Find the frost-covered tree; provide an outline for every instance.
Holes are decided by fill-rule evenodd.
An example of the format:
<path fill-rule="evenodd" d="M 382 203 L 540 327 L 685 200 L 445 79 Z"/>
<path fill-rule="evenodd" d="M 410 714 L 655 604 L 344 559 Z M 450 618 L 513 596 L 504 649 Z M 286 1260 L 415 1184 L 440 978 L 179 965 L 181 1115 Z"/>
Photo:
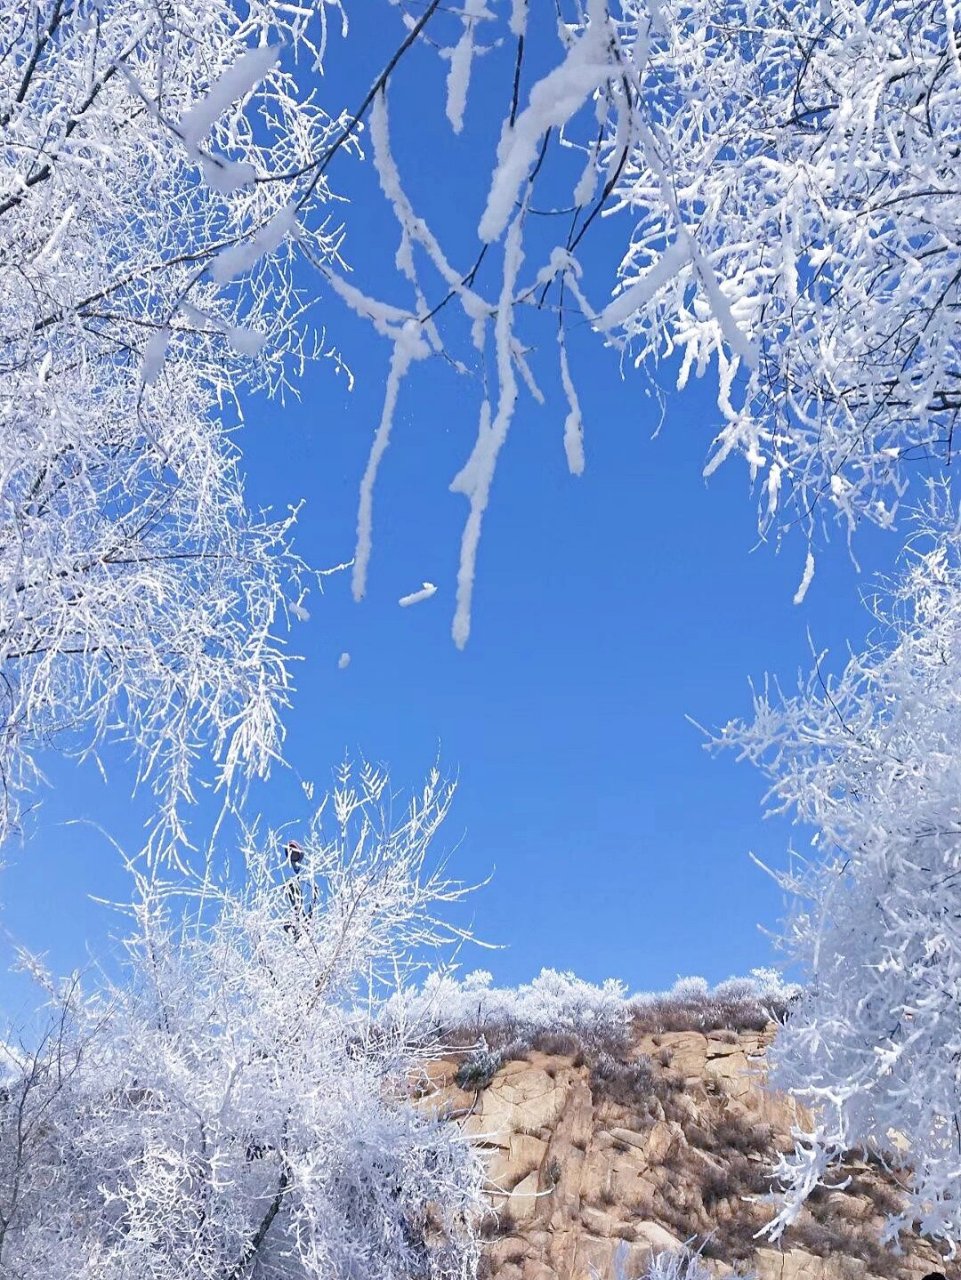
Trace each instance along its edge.
<path fill-rule="evenodd" d="M 788 1088 L 814 1112 L 813 1131 L 797 1131 L 798 1149 L 778 1167 L 788 1193 L 770 1229 L 778 1235 L 816 1185 L 837 1180 L 833 1168 L 846 1150 L 864 1146 L 905 1167 L 911 1190 L 903 1214 L 888 1223 L 891 1235 L 918 1218 L 925 1233 L 961 1246 L 961 815 L 961 545 L 958 528 L 931 528 L 907 554 L 903 574 L 893 582 L 876 647 L 851 659 L 836 678 L 818 666 L 808 685 L 791 698 L 770 687 L 756 698 L 754 722 L 728 725 L 719 738 L 761 767 L 771 780 L 771 804 L 814 828 L 817 856 L 776 877 L 798 903 L 782 943 L 808 973 L 808 987 L 774 1042 L 772 1083 Z"/>
<path fill-rule="evenodd" d="M 429 974 L 422 985 L 401 988 L 388 1000 L 382 1013 L 386 1025 L 410 1026 L 442 1035 L 453 1030 L 469 1030 L 479 1037 L 496 1027 L 509 1034 L 527 1034 L 540 1031 L 571 1031 L 600 1038 L 626 1036 L 631 1008 L 625 984 L 611 978 L 599 986 L 577 978 L 573 973 L 545 969 L 531 982 L 514 988 L 494 987 L 491 973 L 478 969 L 459 979 L 454 972 L 437 970 Z"/>
<path fill-rule="evenodd" d="M 326 37 L 325 5 L 317 13 L 269 0 L 238 6 L 223 0 L 119 1 L 106 5 L 80 0 L 27 0 L 0 8 L 0 839 L 15 815 L 15 798 L 36 776 L 36 751 L 53 738 L 81 753 L 116 735 L 138 749 L 142 773 L 160 793 L 169 834 L 179 835 L 178 801 L 190 796 L 192 767 L 200 751 L 211 750 L 222 784 L 243 770 L 264 773 L 279 750 L 289 685 L 288 659 L 275 635 L 289 608 L 301 612 L 306 584 L 289 546 L 295 511 L 275 522 L 248 511 L 231 431 L 244 387 L 280 391 L 317 344 L 300 322 L 304 301 L 293 279 L 293 243 L 320 262 L 336 258 L 337 235 L 321 160 L 345 130 L 296 83 L 291 66 L 316 66 Z"/>
<path fill-rule="evenodd" d="M 452 936 L 437 914 L 463 891 L 427 863 L 429 845 L 448 808 L 450 792 L 434 774 L 404 814 L 389 817 L 386 777 L 366 768 L 355 778 L 344 775 L 304 838 L 296 872 L 278 853 L 278 835 L 250 836 L 241 864 L 228 877 L 168 884 L 138 875 L 124 976 L 84 992 L 75 980 L 63 988 L 46 978 L 54 1015 L 47 1035 L 6 1053 L 0 1107 L 0 1274 L 7 1280 L 128 1280 L 132 1276 L 166 1280 L 349 1280 L 376 1275 L 387 1280 L 466 1280 L 474 1274 L 482 1171 L 477 1155 L 457 1127 L 411 1101 L 412 1086 L 424 1081 L 419 1046 L 376 1026 L 373 1019 L 386 987 L 416 954 Z"/>
<path fill-rule="evenodd" d="M 360 491 L 354 594 L 363 596 L 373 542 L 373 493 L 405 379 L 416 364 L 443 353 L 478 387 L 476 443 L 450 487 L 467 499 L 453 636 L 467 642 L 478 544 L 497 464 L 524 395 L 541 397 L 531 353 L 546 314 L 564 401 L 563 448 L 572 473 L 585 469 L 584 428 L 566 336 L 573 317 L 640 362 L 678 358 L 681 379 L 715 368 L 722 425 L 711 464 L 741 452 L 761 484 L 762 522 L 799 521 L 811 534 L 819 511 L 891 525 L 913 456 L 951 456 L 958 392 L 960 21 L 952 5 L 860 0 L 770 6 L 743 0 L 561 0 L 559 17 L 525 1 L 384 7 L 403 21 L 395 50 L 349 119 L 312 93 L 333 6 L 181 0 L 160 4 L 35 0 L 0 13 L 0 682 L 3 692 L 0 780 L 7 799 L 32 780 L 37 747 L 59 731 L 81 751 L 116 731 L 141 749 L 142 772 L 160 788 L 170 835 L 200 748 L 210 746 L 225 785 L 241 768 L 265 770 L 280 748 L 289 669 L 273 633 L 285 607 L 304 608 L 287 522 L 272 525 L 248 514 L 224 416 L 246 383 L 277 390 L 305 354 L 292 256 L 300 252 L 341 300 L 375 327 L 391 349 L 383 408 Z M 916 959 L 949 929 L 914 875 L 953 875 L 951 633 L 960 583 L 948 537 L 904 588 L 912 610 L 888 650 L 850 668 L 835 692 L 761 712 L 745 743 L 758 758 L 773 749 L 782 793 L 845 857 L 831 870 L 801 954 L 843 1014 L 792 1018 L 789 1045 L 833 1048 L 827 1097 L 841 1117 L 796 1175 L 798 1189 L 838 1143 L 880 1128 L 891 1081 L 919 1100 L 896 1124 L 919 1141 L 919 1204 L 932 1231 L 949 1221 L 953 1114 L 947 1014 L 905 999 L 903 1047 L 877 1054 L 866 1033 L 900 1005 L 886 967 L 845 983 L 841 957 L 878 954 L 954 1000 L 950 963 Z M 409 56 L 433 59 L 454 138 L 463 130 L 475 77 L 500 75 L 505 110 L 484 199 L 462 215 L 471 245 L 448 248 L 423 218 L 390 144 L 406 103 L 394 72 Z M 400 285 L 346 271 L 326 183 L 363 128 L 398 237 Z M 587 275 L 579 248 L 604 227 L 622 264 L 616 284 Z M 897 898 L 903 950 L 889 956 L 868 907 Z"/>
<path fill-rule="evenodd" d="M 117 724 L 142 751 L 143 768 L 170 798 L 190 794 L 190 767 L 201 744 L 211 745 L 225 779 L 241 764 L 263 770 L 278 752 L 288 670 L 272 629 L 288 602 L 302 610 L 302 585 L 287 580 L 289 521 L 266 523 L 249 515 L 223 418 L 245 383 L 277 389 L 308 350 L 296 319 L 314 284 L 295 287 L 293 256 L 303 254 L 331 291 L 387 338 L 391 352 L 383 412 L 360 488 L 354 594 L 364 595 L 373 539 L 373 493 L 405 377 L 420 362 L 444 352 L 477 389 L 477 442 L 451 487 L 468 499 L 453 636 L 467 642 L 479 538 L 498 459 L 525 394 L 541 399 L 531 352 L 547 331 L 559 354 L 564 453 L 573 474 L 585 468 L 582 415 L 565 335 L 575 319 L 647 365 L 678 355 L 681 380 L 716 366 L 722 424 L 710 466 L 739 451 L 761 482 L 762 520 L 812 525 L 818 510 L 891 524 L 910 457 L 951 454 L 957 408 L 957 276 L 958 18 L 951 7 L 857 0 L 769 7 L 740 0 L 563 0 L 557 17 L 525 1 L 385 7 L 385 20 L 400 19 L 395 50 L 349 117 L 327 101 L 317 73 L 339 5 L 307 10 L 270 0 L 248 6 L 180 0 L 168 5 L 36 0 L 0 15 L 1 422 L 0 661 L 5 703 L 0 763 L 8 797 L 30 779 L 36 744 L 65 728 L 86 748 Z M 391 123 L 406 124 L 401 67 L 424 58 L 457 144 L 480 76 L 502 86 L 503 119 L 483 200 L 463 210 L 457 245 L 449 248 L 425 219 L 391 151 Z M 362 135 L 399 237 L 397 283 L 346 269 L 327 179 Z M 580 248 L 602 232 L 622 263 L 617 281 L 585 274 Z M 486 164 L 470 137 L 472 170 Z"/>

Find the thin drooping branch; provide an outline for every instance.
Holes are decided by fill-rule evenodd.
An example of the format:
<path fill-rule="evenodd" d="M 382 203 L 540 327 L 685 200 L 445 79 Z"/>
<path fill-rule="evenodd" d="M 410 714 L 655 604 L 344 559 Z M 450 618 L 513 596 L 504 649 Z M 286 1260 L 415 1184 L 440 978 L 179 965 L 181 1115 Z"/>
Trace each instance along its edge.
<path fill-rule="evenodd" d="M 305 201 L 310 197 L 336 154 L 354 135 L 359 125 L 366 115 L 378 94 L 384 91 L 391 76 L 405 54 L 417 41 L 440 5 L 441 0 L 428 0 L 427 6 L 417 21 L 412 24 L 407 35 L 394 52 L 380 73 L 371 85 L 364 98 L 347 123 L 332 143 L 311 167 L 315 170 L 311 181 L 299 201 Z"/>

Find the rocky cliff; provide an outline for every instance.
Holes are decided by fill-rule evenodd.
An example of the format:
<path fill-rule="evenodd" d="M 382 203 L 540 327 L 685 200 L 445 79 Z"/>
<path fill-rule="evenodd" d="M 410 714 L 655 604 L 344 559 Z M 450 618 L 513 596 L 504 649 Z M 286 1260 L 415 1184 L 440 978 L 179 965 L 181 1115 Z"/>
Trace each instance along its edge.
<path fill-rule="evenodd" d="M 852 1159 L 843 1171 L 852 1178 L 846 1190 L 818 1190 L 800 1219 L 776 1245 L 752 1238 L 774 1209 L 751 1198 L 770 1190 L 768 1171 L 777 1151 L 791 1149 L 790 1129 L 797 1116 L 792 1100 L 762 1089 L 764 1056 L 774 1028 L 761 1031 L 636 1031 L 616 1055 L 562 1035 L 537 1037 L 534 1043 L 506 1045 L 499 1057 L 458 1051 L 429 1065 L 422 1086 L 424 1104 L 440 1107 L 480 1145 L 487 1164 L 491 1213 L 484 1225 L 486 1275 L 497 1280 L 588 1280 L 642 1276 L 652 1253 L 692 1240 L 718 1275 L 754 1272 L 763 1280 L 870 1280 L 877 1277 L 917 1280 L 934 1270 L 953 1273 L 933 1246 L 915 1236 L 903 1237 L 900 1258 L 878 1242 L 884 1216 L 899 1205 L 899 1185 L 879 1160 Z"/>

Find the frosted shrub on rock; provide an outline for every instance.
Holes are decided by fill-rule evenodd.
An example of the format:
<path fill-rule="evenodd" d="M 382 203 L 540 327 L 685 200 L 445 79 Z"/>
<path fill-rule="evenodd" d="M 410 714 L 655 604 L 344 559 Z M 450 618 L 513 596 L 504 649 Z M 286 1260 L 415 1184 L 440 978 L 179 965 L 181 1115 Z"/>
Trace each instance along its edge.
<path fill-rule="evenodd" d="M 196 880 L 174 886 L 138 877 L 125 979 L 83 995 L 74 984 L 50 990 L 55 1022 L 36 1053 L 11 1062 L 0 1103 L 0 1275 L 55 1280 L 249 1280 L 346 1280 L 375 1275 L 386 1280 L 471 1280 L 477 1257 L 472 1218 L 480 1206 L 481 1170 L 460 1130 L 411 1106 L 408 1081 L 423 1057 L 416 1042 L 372 1032 L 365 1016 L 373 990 L 413 953 L 451 936 L 436 914 L 462 890 L 429 871 L 424 859 L 451 796 L 435 776 L 399 822 L 385 824 L 380 813 L 387 779 L 365 770 L 357 780 L 344 778 L 303 840 L 304 858 L 296 878 L 280 862 L 276 834 L 248 842 L 240 869 L 221 882 Z"/>
<path fill-rule="evenodd" d="M 925 1234 L 961 1245 L 961 1202 L 958 1198 L 961 1100 L 959 993 L 961 989 L 961 821 L 961 545 L 954 522 L 930 529 L 905 556 L 901 574 L 892 584 L 878 643 L 832 676 L 821 659 L 809 682 L 792 698 L 768 688 L 756 698 L 754 722 L 729 725 L 719 738 L 761 767 L 770 780 L 771 804 L 815 829 L 816 857 L 776 877 L 797 901 L 783 944 L 811 976 L 809 986 L 774 1042 L 772 1080 L 815 1110 L 816 1128 L 798 1135 L 797 1151 L 782 1161 L 778 1173 L 789 1192 L 771 1229 L 775 1235 L 795 1218 L 807 1194 L 826 1180 L 846 1149 L 865 1146 L 905 1166 L 911 1191 L 903 1214 L 889 1221 L 889 1235 L 918 1219 Z M 905 1156 L 896 1149 L 892 1130 L 906 1138 L 911 1148 Z"/>
<path fill-rule="evenodd" d="M 782 974 L 778 970 L 766 967 L 752 969 L 748 978 L 730 978 L 718 984 L 712 991 L 713 998 L 723 1001 L 744 1000 L 754 1000 L 761 1003 L 780 1004 L 787 1004 L 800 996 L 802 988 L 799 984 L 785 981 Z"/>
<path fill-rule="evenodd" d="M 310 585 L 290 550 L 294 509 L 275 522 L 248 511 L 231 429 L 243 389 L 279 391 L 317 347 L 300 322 L 303 302 L 291 274 L 296 251 L 326 262 L 336 255 L 334 228 L 327 224 L 328 187 L 315 166 L 339 128 L 280 65 L 281 45 L 309 67 L 322 27 L 303 9 L 263 0 L 239 7 L 225 0 L 174 0 L 161 6 L 118 0 L 106 5 L 24 0 L 0 6 L 0 741 L 0 840 L 16 814 L 16 797 L 36 779 L 35 751 L 51 739 L 81 754 L 118 735 L 138 750 L 142 775 L 158 790 L 167 838 L 178 837 L 180 805 L 190 799 L 198 759 L 212 754 L 218 782 L 267 771 L 280 750 L 290 682 L 288 657 L 278 635 Z"/>
<path fill-rule="evenodd" d="M 609 1050 L 624 1046 L 634 1025 L 656 1029 L 707 1029 L 737 1025 L 739 1017 L 746 1024 L 764 1026 L 782 1013 L 801 988 L 785 983 L 773 969 L 756 969 L 751 977 L 728 979 L 711 989 L 702 977 L 681 978 L 669 992 L 629 995 L 625 983 L 609 978 L 600 986 L 577 978 L 572 973 L 546 969 L 530 983 L 513 988 L 495 988 L 491 974 L 480 969 L 459 979 L 451 972 L 431 973 L 421 986 L 402 989 L 388 1001 L 383 1014 L 391 1022 L 434 1031 L 438 1036 L 453 1032 L 503 1044 L 515 1038 L 522 1040 L 550 1033 L 568 1033 L 595 1047 Z"/>
<path fill-rule="evenodd" d="M 654 1255 L 644 1275 L 644 1280 L 710 1280 L 713 1274 L 701 1258 L 700 1254 L 687 1249 L 659 1251 Z"/>
<path fill-rule="evenodd" d="M 481 1089 L 486 1087 L 495 1076 L 502 1063 L 502 1054 L 496 1050 L 489 1049 L 483 1043 L 468 1055 L 460 1065 L 455 1075 L 455 1082 L 460 1089 Z"/>
<path fill-rule="evenodd" d="M 666 994 L 666 998 L 673 999 L 683 1002 L 688 1002 L 707 999 L 709 990 L 708 983 L 702 976 L 690 976 L 678 979 L 674 986 Z"/>
<path fill-rule="evenodd" d="M 495 1031 L 500 1041 L 547 1031 L 566 1031 L 601 1040 L 618 1040 L 625 1037 L 630 1016 L 626 985 L 610 978 L 600 986 L 580 980 L 571 973 L 545 969 L 532 982 L 515 988 L 496 988 L 488 971 L 476 971 L 459 980 L 451 973 L 431 973 L 421 987 L 404 988 L 391 998 L 385 1010 L 388 1017 L 416 1027 L 431 1028 L 441 1034 L 455 1030 L 489 1038 Z"/>
<path fill-rule="evenodd" d="M 578 979 L 571 973 L 545 969 L 529 984 L 518 988 L 518 1006 L 521 1019 L 529 1025 L 575 1031 L 591 1036 L 617 1035 L 624 1021 L 627 986 L 617 979 L 609 978 L 597 985 Z"/>
<path fill-rule="evenodd" d="M 701 977 L 680 978 L 669 991 L 662 993 L 645 993 L 632 999 L 635 1026 L 649 1031 L 692 1030 L 709 1031 L 719 1029 L 746 1030 L 763 1030 L 771 1021 L 782 1021 L 801 989 L 797 984 L 787 983 L 774 969 L 754 969 L 749 977 L 726 979 L 713 988 Z"/>

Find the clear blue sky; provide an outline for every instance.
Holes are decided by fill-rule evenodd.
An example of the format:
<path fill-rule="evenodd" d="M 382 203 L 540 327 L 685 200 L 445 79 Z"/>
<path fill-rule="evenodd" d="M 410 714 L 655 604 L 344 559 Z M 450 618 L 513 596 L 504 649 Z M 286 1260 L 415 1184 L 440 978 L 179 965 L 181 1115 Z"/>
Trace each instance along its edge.
<path fill-rule="evenodd" d="M 749 710 L 748 677 L 771 671 L 790 683 L 810 665 L 807 630 L 841 662 L 845 641 L 860 642 L 869 623 L 857 595 L 869 582 L 855 571 L 839 537 L 823 555 L 804 606 L 791 604 L 805 558 L 802 540 L 756 549 L 755 504 L 742 463 L 730 462 L 706 485 L 700 473 L 718 418 L 710 382 L 671 400 L 662 433 L 642 380 L 583 332 L 570 349 L 585 416 L 587 469 L 581 480 L 567 475 L 562 442 L 564 407 L 550 375 L 545 408 L 524 397 L 498 472 L 481 546 L 472 638 L 462 654 L 449 638 L 464 499 L 446 488 L 471 449 L 476 390 L 437 360 L 418 368 L 405 388 L 375 501 L 375 544 L 367 601 L 351 602 L 348 573 L 333 577 L 291 639 L 303 657 L 288 742 L 292 772 L 278 775 L 257 802 L 275 824 L 307 813 L 295 775 L 323 784 L 346 751 L 388 763 L 399 786 L 417 785 L 436 754 L 461 783 L 446 835 L 455 871 L 466 880 L 495 876 L 470 904 L 477 933 L 505 950 L 463 956 L 506 982 L 524 981 L 544 965 L 571 969 L 592 980 L 618 975 L 634 989 L 665 987 L 679 974 L 699 973 L 713 981 L 774 959 L 758 925 L 773 926 L 784 910 L 779 890 L 749 861 L 748 850 L 782 866 L 791 832 L 785 823 L 761 821 L 761 778 L 729 756 L 709 757 L 686 715 L 712 727 Z M 299 405 L 250 404 L 241 436 L 252 503 L 278 506 L 306 498 L 297 549 L 318 567 L 346 560 L 352 554 L 357 486 L 379 411 L 388 353 L 382 342 L 325 298 L 318 312 L 358 377 L 352 394 L 326 363 L 308 371 Z M 0 881 L 5 928 L 64 970 L 101 946 L 115 920 L 87 896 L 122 893 L 115 854 L 94 827 L 64 825 L 69 818 L 89 819 L 134 848 L 143 806 L 130 800 L 129 771 L 112 759 L 110 779 L 50 761 L 51 787 Z M 454 237 L 459 209 L 478 210 L 485 183 L 475 152 L 499 118 L 504 64 L 493 55 L 481 64 L 478 131 L 452 147 L 439 111 L 442 70 L 427 56 L 404 67 L 393 92 L 409 94 L 417 127 L 394 128 L 411 192 Z M 380 283 L 390 301 L 407 300 L 376 268 L 392 256 L 397 236 L 379 203 L 355 206 L 346 252 L 367 288 Z M 381 49 L 373 37 L 332 62 L 325 92 L 355 100 L 396 30 L 387 28 Z M 857 544 L 866 567 L 889 560 L 897 540 L 874 535 Z M 439 585 L 435 597 L 403 610 L 396 601 L 426 580 Z M 554 363 L 552 326 L 542 329 L 542 369 Z M 351 179 L 363 198 L 373 184 L 360 174 Z M 595 259 L 604 262 L 606 228 L 600 227 Z M 341 651 L 352 654 L 348 669 L 337 669 Z"/>

